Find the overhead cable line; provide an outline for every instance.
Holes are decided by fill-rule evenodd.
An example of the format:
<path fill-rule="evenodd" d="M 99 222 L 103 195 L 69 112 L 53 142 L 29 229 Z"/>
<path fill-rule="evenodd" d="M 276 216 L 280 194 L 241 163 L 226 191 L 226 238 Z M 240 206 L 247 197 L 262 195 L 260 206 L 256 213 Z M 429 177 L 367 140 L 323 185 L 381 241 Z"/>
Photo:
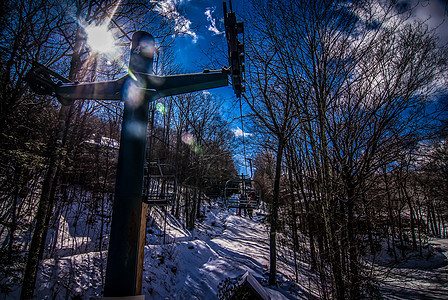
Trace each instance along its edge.
<path fill-rule="evenodd" d="M 247 170 L 247 157 L 246 152 L 245 135 L 243 117 L 242 102 L 241 97 L 239 97 L 240 111 L 242 136 L 243 147 L 244 161 L 244 166 L 246 174 L 248 173 Z"/>

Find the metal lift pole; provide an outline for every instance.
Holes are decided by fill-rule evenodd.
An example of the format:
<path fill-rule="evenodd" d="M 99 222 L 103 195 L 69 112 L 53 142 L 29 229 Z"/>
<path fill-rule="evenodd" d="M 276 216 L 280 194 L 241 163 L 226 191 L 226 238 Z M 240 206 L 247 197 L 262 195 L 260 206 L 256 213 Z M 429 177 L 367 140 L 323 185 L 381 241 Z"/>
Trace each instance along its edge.
<path fill-rule="evenodd" d="M 104 296 L 127 296 L 140 294 L 141 291 L 136 291 L 139 241 L 139 234 L 141 222 L 143 178 L 146 152 L 146 141 L 148 121 L 148 110 L 150 99 L 145 95 L 144 86 L 146 81 L 139 73 L 152 74 L 154 39 L 150 33 L 140 31 L 135 33 L 132 38 L 131 53 L 129 64 L 129 72 L 135 75 L 128 77 L 122 90 L 122 99 L 124 103 L 124 108 L 115 192 L 106 275 L 104 291 Z"/>

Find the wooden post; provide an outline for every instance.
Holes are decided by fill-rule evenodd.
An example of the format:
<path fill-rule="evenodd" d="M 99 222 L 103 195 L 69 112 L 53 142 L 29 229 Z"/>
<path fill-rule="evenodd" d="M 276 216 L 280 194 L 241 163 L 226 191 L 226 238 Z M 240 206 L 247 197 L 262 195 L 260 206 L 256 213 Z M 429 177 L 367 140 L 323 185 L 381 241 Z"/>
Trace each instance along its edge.
<path fill-rule="evenodd" d="M 139 247 L 137 261 L 136 295 L 141 295 L 142 293 L 143 270 L 144 256 L 144 247 L 146 243 L 146 227 L 147 223 L 146 221 L 148 204 L 144 202 L 142 202 L 142 206 L 141 223 L 139 237 Z"/>

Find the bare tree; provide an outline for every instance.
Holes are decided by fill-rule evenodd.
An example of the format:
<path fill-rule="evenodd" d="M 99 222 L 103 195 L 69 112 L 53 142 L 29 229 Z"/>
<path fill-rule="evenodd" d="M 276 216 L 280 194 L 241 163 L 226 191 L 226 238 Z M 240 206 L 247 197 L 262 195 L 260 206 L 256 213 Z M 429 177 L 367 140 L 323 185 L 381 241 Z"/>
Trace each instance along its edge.
<path fill-rule="evenodd" d="M 198 192 L 194 192 L 192 197 L 185 197 L 186 201 L 192 200 L 185 205 L 190 208 L 185 211 L 187 228 L 193 229 L 196 220 L 200 215 L 201 199 L 210 182 L 225 181 L 236 175 L 233 163 L 230 158 L 233 138 L 227 123 L 223 121 L 220 115 L 222 107 L 222 100 L 208 93 L 202 92 L 182 95 L 173 98 L 173 141 L 174 163 L 177 167 L 179 180 L 181 184 L 197 188 Z M 173 209 L 174 215 L 179 216 L 179 201 Z"/>
<path fill-rule="evenodd" d="M 362 273 L 358 238 L 354 231 L 368 181 L 382 165 L 393 162 L 399 150 L 410 149 L 417 141 L 414 132 L 423 129 L 420 114 L 425 100 L 437 91 L 436 80 L 443 70 L 442 52 L 437 49 L 434 37 L 422 25 L 411 23 L 391 5 L 360 1 L 349 2 L 343 5 L 335 1 L 280 1 L 275 4 L 265 3 L 254 5 L 250 20 L 257 25 L 253 29 L 255 38 L 250 39 L 252 55 L 258 54 L 262 63 L 250 65 L 251 71 L 256 75 L 254 83 L 264 82 L 260 89 L 269 87 L 268 77 L 277 90 L 281 90 L 281 96 L 294 103 L 289 117 L 293 117 L 299 128 L 295 137 L 301 142 L 294 144 L 300 156 L 309 161 L 306 175 L 313 190 L 313 200 L 319 203 L 324 235 L 321 255 L 330 263 L 334 297 L 344 299 L 348 297 L 355 299 L 361 297 Z M 274 103 L 269 103 L 263 112 L 269 112 L 282 102 L 276 98 Z M 255 101 L 264 102 L 263 95 L 258 95 Z M 282 121 L 286 122 L 288 115 L 284 115 Z"/>
<path fill-rule="evenodd" d="M 293 100 L 294 92 L 289 82 L 288 74 L 283 73 L 282 64 L 282 58 L 279 50 L 280 46 L 275 39 L 266 39 L 269 29 L 265 29 L 268 23 L 279 21 L 271 16 L 269 4 L 260 5 L 254 4 L 257 15 L 250 19 L 254 27 L 248 30 L 254 34 L 249 37 L 248 59 L 250 64 L 249 80 L 250 84 L 250 97 L 245 98 L 253 113 L 255 123 L 261 133 L 273 138 L 274 149 L 276 156 L 275 170 L 270 218 L 270 271 L 269 284 L 274 285 L 276 281 L 277 265 L 276 237 L 277 233 L 280 187 L 280 179 L 282 172 L 283 156 L 288 139 L 293 136 L 298 125 L 302 121 L 301 116 L 297 115 Z M 261 23 L 256 22 L 256 17 L 262 19 Z"/>

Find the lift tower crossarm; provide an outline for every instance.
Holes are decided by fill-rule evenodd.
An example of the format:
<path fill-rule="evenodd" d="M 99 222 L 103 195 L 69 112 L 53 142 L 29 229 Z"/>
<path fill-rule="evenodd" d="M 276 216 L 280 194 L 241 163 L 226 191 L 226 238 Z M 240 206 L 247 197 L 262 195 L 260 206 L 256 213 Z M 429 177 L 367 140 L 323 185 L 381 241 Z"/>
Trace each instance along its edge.
<path fill-rule="evenodd" d="M 184 74 L 168 76 L 161 76 L 149 75 L 148 80 L 151 83 L 149 87 L 155 89 L 155 93 L 151 91 L 151 99 L 155 100 L 163 97 L 198 91 L 220 87 L 227 86 L 228 84 L 228 72 L 224 69 L 222 70 L 216 70 L 212 71 L 206 70 L 202 73 Z"/>
<path fill-rule="evenodd" d="M 211 71 L 206 70 L 202 73 L 183 74 L 175 75 L 163 76 L 141 73 L 128 74 L 116 80 L 110 81 L 88 83 L 74 83 L 72 82 L 58 83 L 53 82 L 49 77 L 43 77 L 42 73 L 38 73 L 33 69 L 28 76 L 29 80 L 33 80 L 32 88 L 40 83 L 39 93 L 50 94 L 55 94 L 59 101 L 64 105 L 68 105 L 72 104 L 74 100 L 80 99 L 103 100 L 122 100 L 123 85 L 130 80 L 138 81 L 139 80 L 144 80 L 142 87 L 145 91 L 146 96 L 152 101 L 163 97 L 221 87 L 228 85 L 228 71 L 224 69 Z M 53 71 L 47 69 L 46 71 L 54 73 Z M 43 66 L 38 70 L 42 71 Z M 140 79 L 136 80 L 137 76 Z"/>

